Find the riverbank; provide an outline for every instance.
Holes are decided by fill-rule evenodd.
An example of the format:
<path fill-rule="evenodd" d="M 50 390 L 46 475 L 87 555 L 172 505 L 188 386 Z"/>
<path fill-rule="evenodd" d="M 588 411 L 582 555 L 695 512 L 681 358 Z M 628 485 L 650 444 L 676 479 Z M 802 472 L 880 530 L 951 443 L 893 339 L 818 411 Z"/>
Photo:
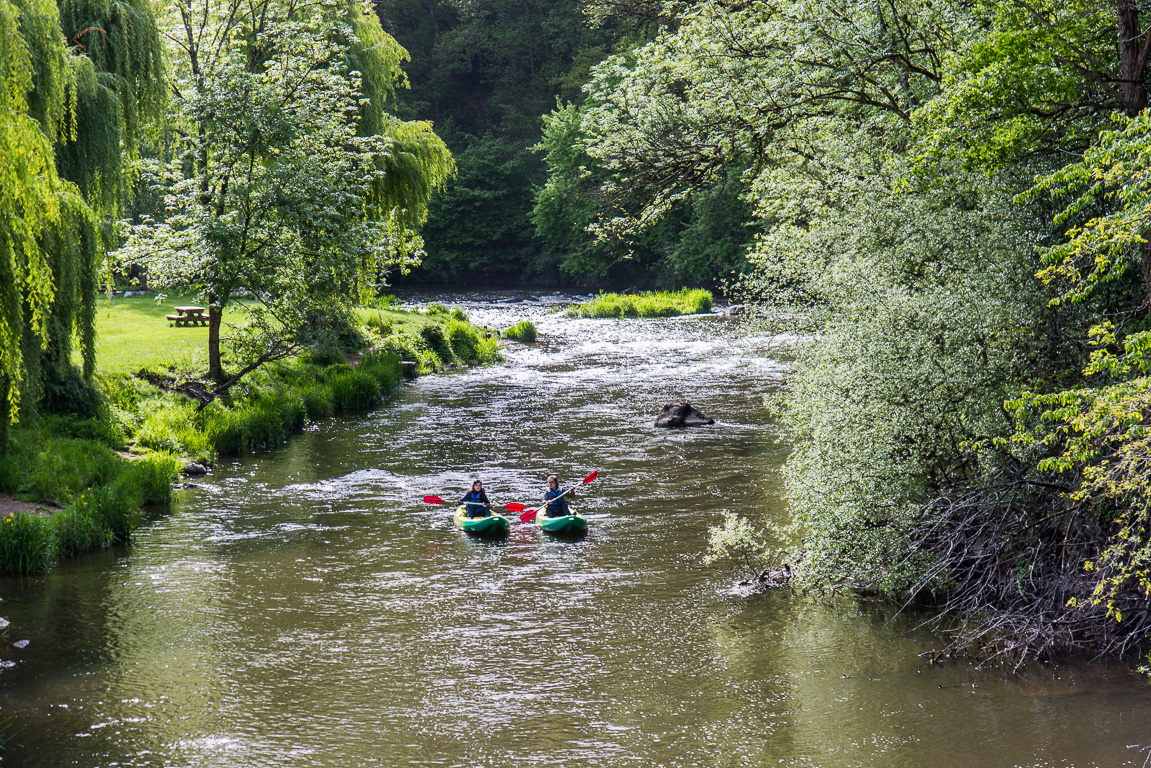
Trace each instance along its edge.
<path fill-rule="evenodd" d="M 497 333 L 471 324 L 463 312 L 433 303 L 425 312 L 399 310 L 388 301 L 355 309 L 353 324 L 338 336 L 340 342 L 260 367 L 220 397 L 206 401 L 211 384 L 203 373 L 205 328 L 169 328 L 162 318 L 168 309 L 150 297 L 130 297 L 103 307 L 98 317 L 100 359 L 109 361 L 91 381 L 77 386 L 71 398 L 73 413 L 35 415 L 10 431 L 8 450 L 0 456 L 0 493 L 10 498 L 0 522 L 0 574 L 28 574 L 50 568 L 59 558 L 125 541 L 142 520 L 141 507 L 166 503 L 181 472 L 202 472 L 222 456 L 238 456 L 279 445 L 313 421 L 338 413 L 361 411 L 378 405 L 394 392 L 405 375 L 429 374 L 458 366 L 489 363 L 500 357 Z"/>

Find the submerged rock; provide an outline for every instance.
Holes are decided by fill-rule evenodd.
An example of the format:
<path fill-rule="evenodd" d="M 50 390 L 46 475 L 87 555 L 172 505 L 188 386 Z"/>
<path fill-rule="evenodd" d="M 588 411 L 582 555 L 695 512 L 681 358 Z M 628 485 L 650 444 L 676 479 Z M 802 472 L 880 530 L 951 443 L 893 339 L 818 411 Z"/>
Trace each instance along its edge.
<path fill-rule="evenodd" d="M 664 406 L 663 412 L 655 420 L 655 427 L 669 428 L 697 426 L 714 424 L 714 420 L 694 407 L 689 403 L 669 403 Z"/>
<path fill-rule="evenodd" d="M 183 469 L 184 474 L 190 476 L 199 476 L 208 474 L 208 468 L 201 464 L 194 462 L 188 462 Z"/>

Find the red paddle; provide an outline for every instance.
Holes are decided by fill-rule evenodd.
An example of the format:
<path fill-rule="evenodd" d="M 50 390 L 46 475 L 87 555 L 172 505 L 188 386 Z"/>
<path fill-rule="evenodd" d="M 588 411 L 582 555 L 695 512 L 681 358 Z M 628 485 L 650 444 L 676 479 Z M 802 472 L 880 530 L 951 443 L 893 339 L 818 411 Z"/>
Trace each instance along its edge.
<path fill-rule="evenodd" d="M 525 523 L 534 520 L 538 513 L 547 506 L 547 504 L 556 499 L 551 499 L 542 506 L 536 509 L 524 511 L 520 516 L 520 521 Z M 589 474 L 583 479 L 581 484 L 589 484 L 597 478 L 598 474 L 598 469 Z M 554 498 L 561 498 L 574 490 L 575 486 L 573 486 Z"/>
<path fill-rule="evenodd" d="M 493 505 L 496 506 L 501 506 L 508 511 L 515 513 L 522 512 L 525 508 L 524 504 L 514 502 L 503 505 Z M 450 503 L 435 495 L 428 495 L 423 497 L 424 503 L 431 504 L 441 504 Z"/>

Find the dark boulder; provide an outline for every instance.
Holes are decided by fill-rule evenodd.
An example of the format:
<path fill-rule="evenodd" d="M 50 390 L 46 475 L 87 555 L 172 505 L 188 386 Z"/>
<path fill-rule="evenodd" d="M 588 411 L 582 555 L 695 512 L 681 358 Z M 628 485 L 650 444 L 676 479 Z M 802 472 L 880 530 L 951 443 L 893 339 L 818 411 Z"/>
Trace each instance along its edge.
<path fill-rule="evenodd" d="M 714 424 L 714 420 L 710 418 L 695 408 L 689 403 L 669 403 L 664 406 L 663 412 L 655 419 L 655 426 L 667 428 L 698 426 Z"/>

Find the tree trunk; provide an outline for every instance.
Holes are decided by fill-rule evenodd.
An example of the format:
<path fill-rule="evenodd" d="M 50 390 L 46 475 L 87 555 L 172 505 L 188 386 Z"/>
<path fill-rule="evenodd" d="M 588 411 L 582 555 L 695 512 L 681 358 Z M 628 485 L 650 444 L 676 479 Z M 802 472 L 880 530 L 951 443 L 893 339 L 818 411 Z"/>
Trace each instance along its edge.
<path fill-rule="evenodd" d="M 1124 110 L 1128 116 L 1134 117 L 1147 107 L 1148 101 L 1146 74 L 1148 54 L 1151 49 L 1151 35 L 1147 35 L 1141 26 L 1140 15 L 1140 0 L 1118 0 L 1118 23 L 1117 27 L 1119 47 L 1121 90 Z"/>
<path fill-rule="evenodd" d="M 223 384 L 224 378 L 220 355 L 220 327 L 222 316 L 222 308 L 217 302 L 214 296 L 210 296 L 208 309 L 209 323 L 209 337 L 208 341 L 209 353 L 209 377 L 218 385 Z"/>

